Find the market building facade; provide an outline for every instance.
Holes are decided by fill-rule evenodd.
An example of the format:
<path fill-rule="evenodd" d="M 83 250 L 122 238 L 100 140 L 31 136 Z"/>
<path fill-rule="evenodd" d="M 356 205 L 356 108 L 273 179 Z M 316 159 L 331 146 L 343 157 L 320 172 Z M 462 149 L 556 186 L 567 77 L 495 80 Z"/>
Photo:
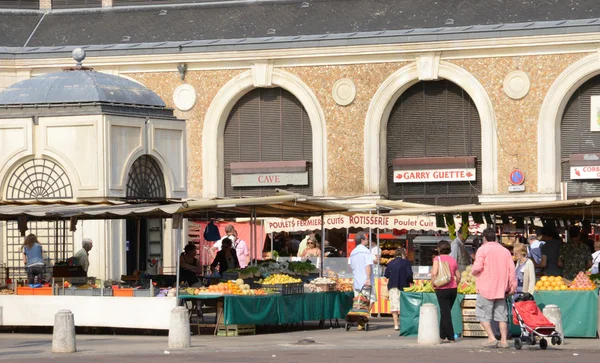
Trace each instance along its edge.
<path fill-rule="evenodd" d="M 44 10 L 0 11 L 0 19 L 13 31 L 1 36 L 0 90 L 26 79 L 38 77 L 71 64 L 70 51 L 83 44 L 88 54 L 86 65 L 100 72 L 132 80 L 155 92 L 186 124 L 187 197 L 205 198 L 268 195 L 278 188 L 344 202 L 363 203 L 384 199 L 443 205 L 553 200 L 597 195 L 599 182 L 596 143 L 600 68 L 598 11 L 594 1 L 584 1 L 576 9 L 558 1 L 543 12 L 524 3 L 509 9 L 490 1 L 486 9 L 478 6 L 434 8 L 425 15 L 413 1 L 271 2 L 222 6 L 201 3 L 173 5 L 122 1 L 87 1 L 88 8 L 76 9 L 66 1 L 53 0 L 36 3 Z M 125 27 L 129 23 L 157 25 L 148 29 Z M 10 178 L 5 171 L 0 181 L 5 192 Z M 14 160 L 5 162 L 2 171 L 17 167 Z M 520 180 L 510 180 L 516 169 Z"/>

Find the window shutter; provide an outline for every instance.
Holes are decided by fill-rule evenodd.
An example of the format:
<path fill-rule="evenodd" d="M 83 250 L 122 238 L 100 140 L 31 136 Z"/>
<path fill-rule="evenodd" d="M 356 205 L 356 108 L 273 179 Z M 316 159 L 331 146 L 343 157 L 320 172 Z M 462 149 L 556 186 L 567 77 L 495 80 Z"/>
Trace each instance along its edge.
<path fill-rule="evenodd" d="M 600 180 L 570 180 L 570 164 L 568 160 L 571 154 L 597 153 L 600 146 L 600 132 L 591 132 L 590 128 L 591 96 L 600 96 L 600 76 L 596 76 L 585 83 L 573 94 L 568 103 L 563 114 L 561 125 L 561 161 L 561 173 L 562 181 L 567 183 L 567 195 L 568 199 L 573 199 L 590 196 L 596 196 L 600 195 Z"/>
<path fill-rule="evenodd" d="M 422 203 L 446 205 L 468 203 L 476 203 L 481 190 L 481 131 L 480 120 L 476 107 L 467 93 L 458 86 L 448 81 L 419 82 L 404 92 L 393 107 L 387 126 L 387 162 L 388 198 L 393 199 L 400 199 Z M 477 180 L 470 182 L 393 183 L 393 158 L 447 157 L 476 156 Z"/>
<path fill-rule="evenodd" d="M 39 10 L 39 0 L 4 0 L 0 1 L 0 9 L 30 9 Z"/>
<path fill-rule="evenodd" d="M 309 162 L 308 169 L 309 186 L 283 186 L 278 188 L 309 195 L 312 195 L 312 132 L 309 118 L 301 103 L 290 93 L 281 88 L 260 88 L 251 91 L 242 97 L 233 108 L 228 118 L 224 134 L 225 192 L 227 197 L 258 196 L 272 195 L 275 188 L 245 187 L 232 187 L 230 164 L 236 162 L 257 162 L 305 160 Z"/>
<path fill-rule="evenodd" d="M 55 9 L 81 8 L 98 8 L 102 7 L 102 0 L 52 0 L 52 8 Z"/>

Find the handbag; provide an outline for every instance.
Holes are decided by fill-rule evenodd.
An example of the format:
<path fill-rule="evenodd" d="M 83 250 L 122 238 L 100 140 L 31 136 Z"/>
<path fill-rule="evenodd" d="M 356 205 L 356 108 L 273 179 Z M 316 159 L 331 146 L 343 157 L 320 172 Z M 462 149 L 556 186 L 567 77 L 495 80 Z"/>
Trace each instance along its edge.
<path fill-rule="evenodd" d="M 379 287 L 380 287 L 380 294 L 381 298 L 385 300 L 389 300 L 389 291 L 387 285 L 387 283 L 381 283 Z"/>
<path fill-rule="evenodd" d="M 443 286 L 447 284 L 451 281 L 451 277 L 450 270 L 449 266 L 447 262 L 442 262 L 441 257 L 438 257 L 438 261 L 439 263 L 438 268 L 438 272 L 433 284 L 435 287 L 439 287 Z"/>

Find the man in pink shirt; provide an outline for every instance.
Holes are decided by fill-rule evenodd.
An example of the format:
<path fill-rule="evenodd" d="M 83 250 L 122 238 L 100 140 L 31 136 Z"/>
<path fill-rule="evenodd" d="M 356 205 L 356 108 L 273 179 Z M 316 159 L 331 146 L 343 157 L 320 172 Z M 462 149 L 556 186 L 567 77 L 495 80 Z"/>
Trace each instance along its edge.
<path fill-rule="evenodd" d="M 508 348 L 507 338 L 508 334 L 508 310 L 506 296 L 514 294 L 517 286 L 515 270 L 515 266 L 510 252 L 496 241 L 495 229 L 487 228 L 483 233 L 485 243 L 477 250 L 475 262 L 472 269 L 472 274 L 477 277 L 476 285 L 477 289 L 476 316 L 489 337 L 484 346 Z M 499 323 L 501 338 L 500 344 L 495 338 L 491 326 L 492 320 Z"/>

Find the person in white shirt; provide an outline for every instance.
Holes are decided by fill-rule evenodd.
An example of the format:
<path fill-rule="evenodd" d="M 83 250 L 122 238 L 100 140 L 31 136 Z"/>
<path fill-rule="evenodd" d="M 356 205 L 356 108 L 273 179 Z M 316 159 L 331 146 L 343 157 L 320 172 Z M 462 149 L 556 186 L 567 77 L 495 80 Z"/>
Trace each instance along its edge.
<path fill-rule="evenodd" d="M 595 251 L 592 255 L 592 264 L 591 273 L 593 274 L 597 274 L 599 273 L 600 257 L 600 241 L 595 241 L 594 245 L 595 249 Z"/>
<path fill-rule="evenodd" d="M 83 270 L 87 273 L 89 266 L 89 252 L 92 248 L 93 247 L 93 243 L 91 239 L 89 238 L 84 238 L 82 241 L 82 249 L 81 249 L 73 256 L 77 261 L 77 265 L 82 266 Z"/>
<path fill-rule="evenodd" d="M 310 232 L 310 233 L 305 236 L 305 237 L 300 243 L 298 247 L 297 257 L 301 257 L 302 256 L 304 251 L 307 247 L 309 238 L 314 237 L 315 237 L 316 233 L 313 231 Z"/>
<path fill-rule="evenodd" d="M 238 238 L 237 233 L 233 225 L 227 225 L 225 228 L 226 235 L 218 241 L 212 246 L 210 250 L 213 255 L 216 255 L 217 252 L 221 250 L 222 244 L 223 239 L 228 238 L 232 241 L 232 246 L 236 251 L 236 255 L 239 262 L 240 268 L 244 268 L 248 265 L 249 261 L 249 250 L 246 242 Z"/>

